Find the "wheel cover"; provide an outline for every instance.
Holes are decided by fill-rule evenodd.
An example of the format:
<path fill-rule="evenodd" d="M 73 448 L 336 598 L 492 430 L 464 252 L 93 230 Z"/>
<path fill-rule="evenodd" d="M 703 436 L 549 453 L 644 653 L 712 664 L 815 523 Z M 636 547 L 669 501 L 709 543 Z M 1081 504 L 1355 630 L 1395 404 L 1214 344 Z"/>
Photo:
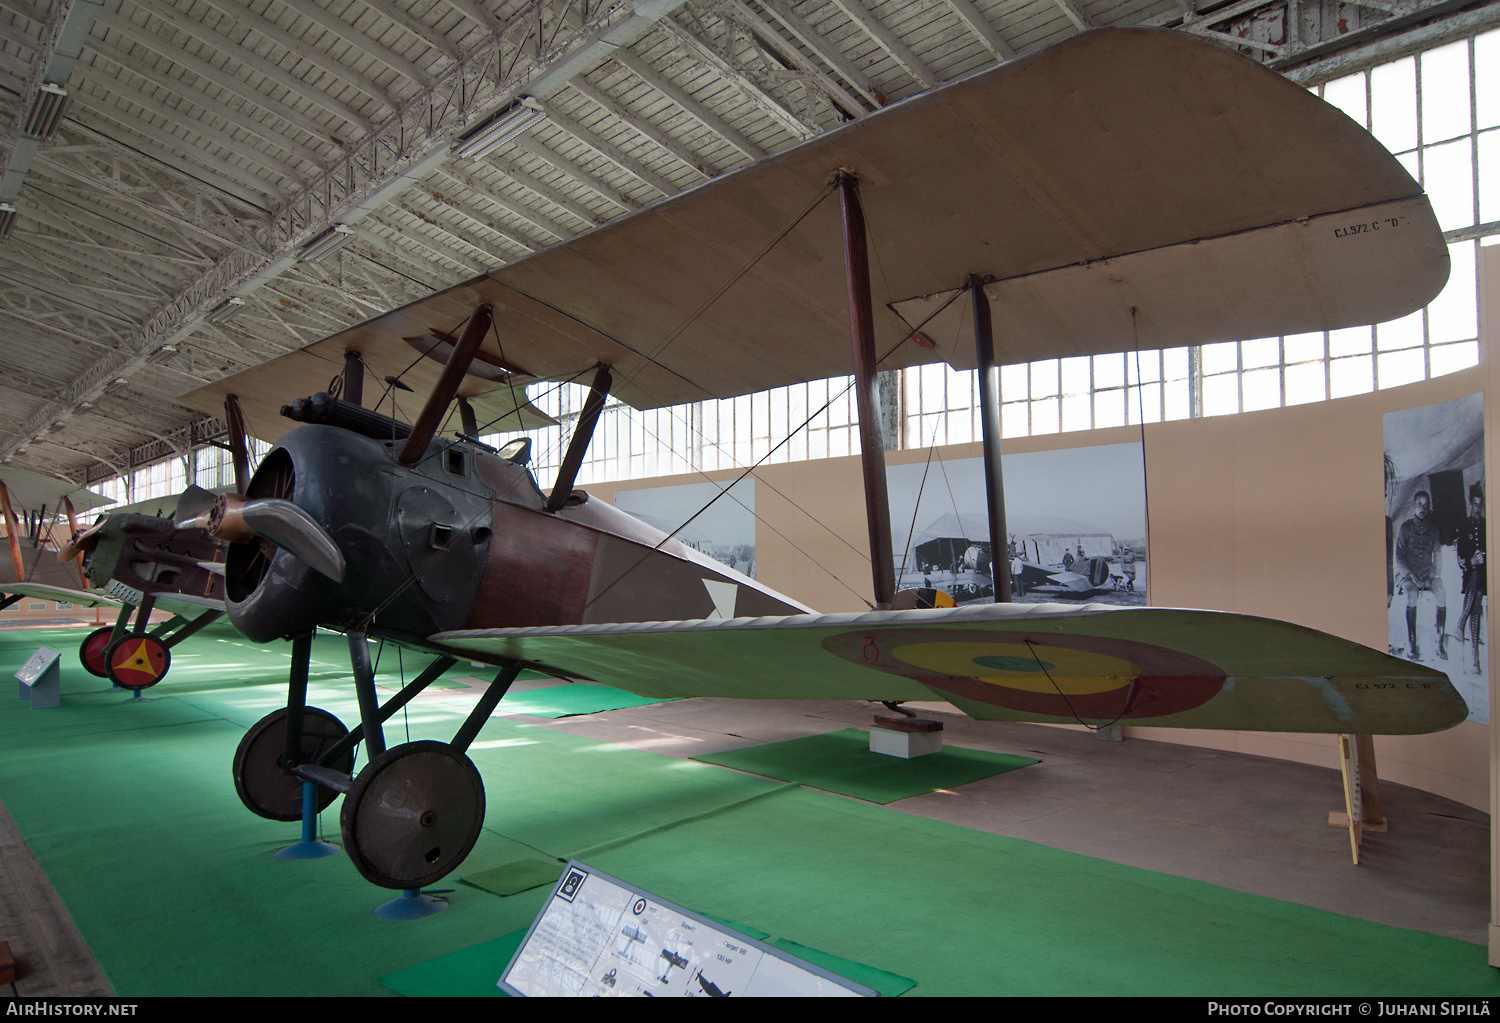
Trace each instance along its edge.
<path fill-rule="evenodd" d="M 107 675 L 110 679 L 122 688 L 140 690 L 154 685 L 164 677 L 170 667 L 170 652 L 162 642 L 150 636 L 127 636 L 106 650 Z"/>
<path fill-rule="evenodd" d="M 482 779 L 470 759 L 442 742 L 423 741 L 396 746 L 369 763 L 355 780 L 341 811 L 341 828 L 346 848 L 360 873 L 374 884 L 399 890 L 418 889 L 442 878 L 462 862 L 477 840 L 484 819 L 485 801 Z"/>
<path fill-rule="evenodd" d="M 113 632 L 113 626 L 104 626 L 89 633 L 80 645 L 79 654 L 80 661 L 85 670 L 98 677 L 108 678 L 105 657 L 105 653 Z"/>
<path fill-rule="evenodd" d="M 302 813 L 303 780 L 286 770 L 281 762 L 285 746 L 286 708 L 281 708 L 261 719 L 242 738 L 233 759 L 233 774 L 236 791 L 244 805 L 259 816 L 280 821 L 300 820 Z M 318 708 L 308 707 L 304 709 L 299 763 L 315 762 L 349 731 L 337 717 Z M 317 786 L 317 811 L 325 810 L 339 794 L 335 791 Z M 344 773 L 351 772 L 354 755 L 352 749 L 327 766 Z"/>

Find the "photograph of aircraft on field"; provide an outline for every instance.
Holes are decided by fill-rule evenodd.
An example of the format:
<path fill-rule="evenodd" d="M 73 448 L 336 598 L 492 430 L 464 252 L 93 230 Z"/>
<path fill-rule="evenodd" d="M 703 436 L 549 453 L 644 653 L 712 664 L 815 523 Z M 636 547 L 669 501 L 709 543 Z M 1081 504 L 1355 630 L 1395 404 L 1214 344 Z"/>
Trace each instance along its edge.
<path fill-rule="evenodd" d="M 1012 597 L 1015 602 L 1038 603 L 1075 600 L 1124 606 L 1146 605 L 1145 493 L 1141 444 L 1136 443 L 1003 455 L 1009 544 L 1001 554 L 1012 577 Z M 941 590 L 959 604 L 993 600 L 982 461 L 977 458 L 943 461 L 935 458 L 930 462 L 888 467 L 887 478 L 891 500 L 893 541 L 899 587 Z"/>
<path fill-rule="evenodd" d="M 735 482 L 721 498 L 721 486 L 710 482 L 616 490 L 613 502 L 615 507 L 630 514 L 680 541 L 689 547 L 753 579 L 755 575 L 755 479 L 747 478 Z"/>

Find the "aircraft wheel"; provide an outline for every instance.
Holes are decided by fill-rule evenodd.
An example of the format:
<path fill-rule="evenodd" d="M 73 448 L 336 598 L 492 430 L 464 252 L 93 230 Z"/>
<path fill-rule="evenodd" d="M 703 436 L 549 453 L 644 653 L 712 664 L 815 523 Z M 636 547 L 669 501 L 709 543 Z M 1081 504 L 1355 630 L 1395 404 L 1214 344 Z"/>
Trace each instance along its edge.
<path fill-rule="evenodd" d="M 286 708 L 281 708 L 261 719 L 243 737 L 233 758 L 233 773 L 236 792 L 245 806 L 259 816 L 278 821 L 301 820 L 303 781 L 284 767 Z M 304 709 L 300 763 L 314 762 L 349 732 L 334 715 L 313 706 Z M 354 755 L 352 749 L 328 766 L 345 774 L 352 770 Z M 339 795 L 336 791 L 318 786 L 318 809 L 321 813 Z"/>
<path fill-rule="evenodd" d="M 485 798 L 481 776 L 468 757 L 445 743 L 427 740 L 398 745 L 372 760 L 355 779 L 341 810 L 341 829 L 347 851 L 362 876 L 378 886 L 400 890 L 419 889 L 442 878 L 462 862 L 477 840 L 485 815 Z"/>
<path fill-rule="evenodd" d="M 159 639 L 146 635 L 128 635 L 105 648 L 104 657 L 107 677 L 119 687 L 131 690 L 143 690 L 156 684 L 168 673 L 171 659 L 170 651 Z"/>
<path fill-rule="evenodd" d="M 105 657 L 105 652 L 113 632 L 113 626 L 104 626 L 89 633 L 80 644 L 79 655 L 82 666 L 92 675 L 103 678 L 108 678 Z"/>

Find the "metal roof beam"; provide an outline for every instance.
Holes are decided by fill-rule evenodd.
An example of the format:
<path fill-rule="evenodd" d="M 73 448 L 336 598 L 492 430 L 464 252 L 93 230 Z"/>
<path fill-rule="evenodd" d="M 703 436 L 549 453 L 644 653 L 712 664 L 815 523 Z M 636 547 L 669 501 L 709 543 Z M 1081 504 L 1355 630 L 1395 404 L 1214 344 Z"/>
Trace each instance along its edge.
<path fill-rule="evenodd" d="M 1093 27 L 1092 23 L 1076 0 L 1054 0 L 1056 5 L 1075 26 L 1080 31 L 1085 31 Z"/>
<path fill-rule="evenodd" d="M 377 14 L 391 21 L 435 51 L 441 54 L 454 64 L 462 63 L 462 56 L 457 47 L 452 44 L 444 34 L 403 10 L 391 0 L 359 0 Z"/>
<path fill-rule="evenodd" d="M 1005 40 L 989 20 L 968 0 L 944 0 L 966 26 L 983 41 L 986 46 L 999 61 L 1007 60 L 1015 56 L 1016 52 Z"/>
<path fill-rule="evenodd" d="M 31 199 L 27 212 L 41 223 L 48 223 L 70 235 L 70 244 L 83 249 L 107 254 L 129 264 L 132 274 L 153 274 L 167 280 L 175 280 L 180 272 L 174 268 L 202 269 L 212 261 L 197 251 L 179 248 L 150 236 L 145 236 L 130 225 L 121 224 L 96 210 L 35 186 L 27 191 Z"/>
<path fill-rule="evenodd" d="M 346 121 L 349 126 L 356 127 L 366 136 L 374 132 L 373 122 L 353 108 L 282 68 L 275 62 L 260 56 L 248 45 L 240 45 L 207 25 L 182 18 L 181 13 L 161 0 L 128 0 L 133 6 L 164 23 L 168 29 L 183 32 L 250 71 Z M 107 13 L 98 18 L 108 26 L 126 32 L 126 24 L 137 32 L 150 32 L 149 27 L 137 25 L 122 13 L 112 15 Z M 151 32 L 158 37 L 156 42 L 141 40 L 152 49 L 175 58 L 170 42 Z M 321 69 L 322 65 L 308 57 L 308 61 Z"/>
<path fill-rule="evenodd" d="M 114 49 L 101 46 L 95 41 L 91 48 L 105 60 L 169 93 L 180 103 L 191 104 L 210 117 L 224 120 L 259 139 L 260 144 L 255 146 L 256 151 L 278 150 L 293 159 L 320 169 L 324 160 L 321 155 L 236 109 L 210 97 L 201 90 L 194 90 L 191 85 L 162 74 L 138 59 Z M 202 123 L 200 119 L 189 114 L 192 120 L 182 122 L 187 128 Z M 110 79 L 104 78 L 97 83 L 108 86 Z M 89 75 L 88 80 L 95 81 L 97 76 Z M 237 146 L 245 146 L 244 141 L 237 141 Z M 162 103 L 167 110 L 174 109 Z M 135 101 L 144 103 L 143 98 Z"/>
<path fill-rule="evenodd" d="M 514 182 L 591 226 L 605 222 L 606 218 L 594 211 L 582 202 L 524 170 L 511 161 L 490 156 L 486 161 L 501 171 Z"/>
<path fill-rule="evenodd" d="M 910 75 L 926 89 L 934 88 L 941 81 L 930 67 L 913 53 L 898 36 L 857 0 L 831 0 L 855 24 L 866 33 L 891 55 Z"/>
<path fill-rule="evenodd" d="M 399 231 L 402 241 L 407 247 L 423 251 L 432 259 L 446 264 L 464 276 L 475 276 L 491 268 L 492 264 L 475 260 L 468 252 L 454 251 L 445 240 L 433 238 L 420 229 L 413 230 L 413 224 L 409 222 L 398 225 L 389 222 L 398 218 L 406 218 L 426 226 L 428 221 L 395 203 L 376 219 L 394 231 Z"/>
<path fill-rule="evenodd" d="M 875 107 L 884 106 L 884 100 L 871 85 L 868 78 L 843 54 L 836 43 L 825 37 L 793 11 L 785 0 L 759 0 L 762 7 L 783 26 L 816 57 L 829 66 L 861 96 Z"/>
<path fill-rule="evenodd" d="M 639 161 L 599 135 L 591 129 L 581 124 L 563 112 L 554 104 L 542 101 L 542 107 L 551 122 L 664 196 L 676 194 L 682 189 L 668 179 L 646 167 Z"/>
<path fill-rule="evenodd" d="M 117 35 L 166 59 L 192 76 L 218 86 L 229 94 L 251 104 L 294 129 L 300 130 L 323 142 L 331 142 L 334 136 L 329 127 L 254 88 L 250 83 L 180 49 L 172 50 L 159 36 L 117 15 L 112 20 L 105 16 L 98 20 L 107 22 L 111 38 Z M 126 54 L 119 47 L 91 37 L 87 47 L 122 63 Z M 154 69 L 149 74 L 173 81 L 170 76 Z M 303 98 L 305 94 L 288 90 L 291 98 Z M 184 80 L 179 86 L 190 88 L 194 84 Z M 142 67 L 136 67 L 137 74 L 148 75 Z M 266 79 L 269 85 L 279 84 Z"/>
<path fill-rule="evenodd" d="M 727 83 L 797 139 L 806 139 L 818 133 L 818 129 L 805 123 L 725 56 L 707 42 L 667 17 L 660 20 L 657 24 L 693 59 L 712 68 L 725 78 Z M 727 36 L 730 23 L 723 18 Z"/>
<path fill-rule="evenodd" d="M 577 234 L 522 203 L 514 201 L 505 196 L 497 194 L 481 186 L 468 177 L 443 168 L 433 175 L 443 181 L 450 182 L 486 202 L 523 221 L 547 237 L 542 243 L 542 247 L 556 241 L 562 241 Z M 445 193 L 440 201 L 447 201 L 450 197 Z"/>
<path fill-rule="evenodd" d="M 514 148 L 544 161 L 561 170 L 627 212 L 640 208 L 641 204 L 598 178 L 595 174 L 579 164 L 559 154 L 535 140 L 523 136 L 513 141 Z"/>
<path fill-rule="evenodd" d="M 705 180 L 717 175 L 719 171 L 709 160 L 694 153 L 644 116 L 630 112 L 624 105 L 615 101 L 606 93 L 589 82 L 581 75 L 569 81 L 568 85 L 595 104 L 617 118 L 631 130 L 642 135 L 670 154 L 697 176 Z"/>
<path fill-rule="evenodd" d="M 632 51 L 622 49 L 613 56 L 615 60 L 712 131 L 718 134 L 752 162 L 765 154 L 762 149 L 724 121 L 716 114 L 673 83 L 647 61 Z"/>
<path fill-rule="evenodd" d="M 822 97 L 833 108 L 833 113 L 842 120 L 857 118 L 869 112 L 869 108 L 860 102 L 856 95 L 851 95 L 849 86 L 835 78 L 780 35 L 776 28 L 742 0 L 715 0 L 713 9 L 719 16 L 736 24 L 750 37 L 754 46 L 787 68 L 779 73 L 784 75 L 798 71 L 812 79 L 826 96 Z M 818 90 L 810 89 L 807 82 L 803 81 L 803 87 L 816 96 Z M 877 108 L 880 104 L 872 100 L 870 105 Z"/>
<path fill-rule="evenodd" d="M 145 123 L 111 104 L 80 91 L 73 96 L 73 102 L 100 117 L 114 122 L 123 129 L 149 140 L 201 169 L 216 187 L 246 201 L 263 203 L 267 200 L 285 202 L 287 195 L 282 189 L 246 172 L 245 168 L 208 153 L 170 132 Z M 136 102 L 132 97 L 124 97 L 132 102 Z"/>
<path fill-rule="evenodd" d="M 533 253 L 544 246 L 521 236 L 518 232 L 496 225 L 493 219 L 456 197 L 440 193 L 433 193 L 432 201 L 455 212 L 468 224 L 472 224 L 478 233 L 494 235 L 506 244 L 522 250 L 524 254 Z M 464 239 L 466 243 L 485 251 L 484 247 L 475 243 L 464 235 L 453 231 L 451 226 L 439 221 L 443 229 Z M 403 203 L 403 207 L 415 215 L 420 215 L 416 208 Z"/>
<path fill-rule="evenodd" d="M 367 36 L 357 28 L 333 13 L 307 0 L 274 0 L 283 6 L 330 33 L 340 41 L 415 84 L 422 90 L 430 89 L 435 83 L 433 78 L 415 67 L 407 60 Z M 263 34 L 274 28 L 280 35 L 283 31 L 276 27 L 267 10 L 256 22 L 246 25 Z M 300 43 L 302 49 L 292 51 L 301 53 L 314 47 L 304 39 Z M 205 0 L 218 6 L 226 0 Z M 248 11 L 236 16 L 243 18 L 254 13 Z M 354 74 L 346 65 L 346 73 Z M 373 79 L 368 79 L 369 84 L 374 85 Z M 390 95 L 382 90 L 381 95 Z"/>

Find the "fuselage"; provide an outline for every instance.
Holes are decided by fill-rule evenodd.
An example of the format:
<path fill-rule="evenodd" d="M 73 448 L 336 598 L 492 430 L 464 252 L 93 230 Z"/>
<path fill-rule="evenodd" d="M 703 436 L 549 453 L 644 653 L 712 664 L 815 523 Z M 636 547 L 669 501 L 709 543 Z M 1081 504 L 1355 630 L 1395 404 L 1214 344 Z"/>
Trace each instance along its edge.
<path fill-rule="evenodd" d="M 360 631 L 418 644 L 433 633 L 464 629 L 796 614 L 810 609 L 709 558 L 627 514 L 576 491 L 562 509 L 552 514 L 529 469 L 468 441 L 434 440 L 413 466 L 398 463 L 401 442 L 330 425 L 310 424 L 291 430 L 261 462 L 245 497 L 288 499 L 309 513 L 326 531 L 345 557 L 345 576 L 340 583 L 320 575 L 289 553 L 263 541 L 233 544 L 226 562 L 226 593 L 232 622 L 251 639 L 264 641 L 319 626 Z"/>

